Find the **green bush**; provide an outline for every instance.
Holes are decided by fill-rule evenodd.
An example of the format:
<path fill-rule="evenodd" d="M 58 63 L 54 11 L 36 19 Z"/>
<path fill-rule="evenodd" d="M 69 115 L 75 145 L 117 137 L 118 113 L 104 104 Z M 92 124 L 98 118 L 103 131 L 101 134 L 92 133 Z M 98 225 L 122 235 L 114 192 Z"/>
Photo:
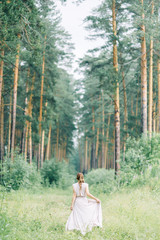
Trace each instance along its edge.
<path fill-rule="evenodd" d="M 110 193 L 116 190 L 118 186 L 118 184 L 116 180 L 115 179 L 115 175 L 114 170 L 98 169 L 94 170 L 92 170 L 85 175 L 85 182 L 87 182 L 90 186 L 91 190 L 92 190 L 97 193 L 102 193 L 100 192 L 106 193 Z"/>
<path fill-rule="evenodd" d="M 126 143 L 126 147 L 125 160 L 120 162 L 121 168 L 120 177 L 120 181 L 122 185 L 130 185 L 134 186 L 139 185 L 143 185 L 149 182 L 150 178 L 158 176 L 160 177 L 159 170 L 160 161 L 159 163 L 160 155 L 160 135 L 156 134 L 151 138 L 142 136 L 141 138 L 137 140 L 134 138 L 128 138 Z"/>
<path fill-rule="evenodd" d="M 36 185 L 39 185 L 41 181 L 40 174 L 36 171 L 36 167 L 32 166 L 34 165 L 29 165 L 26 161 L 25 163 L 24 156 L 16 154 L 13 161 L 12 162 L 10 158 L 6 158 L 4 162 L 3 167 L 1 171 L 2 178 L 1 179 L 1 184 L 4 185 L 9 191 L 9 189 L 18 190 L 20 187 L 29 188 Z"/>
<path fill-rule="evenodd" d="M 41 174 L 43 181 L 44 185 L 47 186 L 53 186 L 60 187 L 64 189 L 73 184 L 74 178 L 74 177 L 75 176 L 71 175 L 68 164 L 64 161 L 60 162 L 56 162 L 56 160 L 54 159 L 50 159 L 52 160 L 45 161 L 41 170 Z"/>

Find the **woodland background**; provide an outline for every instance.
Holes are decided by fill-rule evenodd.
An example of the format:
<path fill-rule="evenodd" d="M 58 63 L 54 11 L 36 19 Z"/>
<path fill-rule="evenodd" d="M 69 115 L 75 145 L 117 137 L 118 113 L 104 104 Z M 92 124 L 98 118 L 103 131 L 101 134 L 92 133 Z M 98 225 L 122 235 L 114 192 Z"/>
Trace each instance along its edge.
<path fill-rule="evenodd" d="M 65 207 L 69 208 L 69 201 L 68 188 L 75 180 L 76 173 L 81 170 L 85 175 L 85 180 L 89 183 L 94 194 L 100 195 L 107 215 L 109 206 L 105 201 L 107 195 L 110 200 L 110 206 L 115 212 L 113 219 L 111 214 L 105 222 L 103 231 L 96 230 L 88 235 L 88 239 L 97 236 L 102 236 L 96 239 L 127 239 L 159 239 L 159 232 L 160 220 L 156 214 L 159 204 L 159 188 L 160 128 L 160 5 L 159 0 L 122 0 L 105 0 L 84 20 L 88 30 L 88 35 L 93 41 L 104 40 L 104 45 L 87 52 L 83 59 L 79 59 L 79 67 L 77 71 L 84 77 L 76 79 L 70 74 L 74 57 L 73 52 L 74 46 L 71 37 L 61 25 L 61 16 L 56 6 L 56 1 L 30 0 L 2 0 L 0 4 L 0 161 L 0 176 L 1 206 L 0 215 L 2 239 L 31 239 L 51 239 L 55 233 L 58 239 L 64 235 L 64 220 L 57 214 L 54 231 L 51 225 L 45 236 L 46 227 L 45 216 L 37 215 L 37 220 L 33 220 L 35 216 L 25 213 L 26 206 L 23 201 L 25 196 L 29 204 L 29 195 L 33 200 L 30 204 L 34 209 L 38 208 L 34 200 L 43 197 L 40 208 L 44 207 L 45 202 L 52 205 L 58 196 L 67 218 L 67 213 Z M 143 211 L 133 213 L 132 208 L 138 209 L 142 198 L 147 212 L 146 228 L 140 224 L 146 217 Z M 121 216 L 128 216 L 127 223 L 133 222 L 132 228 L 121 229 Z M 29 226 L 27 231 L 19 226 L 26 215 L 25 223 L 32 219 L 33 233 Z M 66 239 L 77 239 L 77 232 L 70 235 L 66 235 Z M 21 211 L 18 216 L 15 211 L 22 200 Z M 113 222 L 118 218 L 117 225 L 108 225 L 112 217 Z M 132 205 L 132 191 L 138 196 Z M 128 193 L 129 201 L 123 206 Z M 60 214 L 56 206 L 52 210 Z M 152 209 L 153 204 L 157 205 L 157 209 Z M 35 235 L 38 231 L 39 237 Z M 141 195 L 141 190 L 145 195 Z"/>

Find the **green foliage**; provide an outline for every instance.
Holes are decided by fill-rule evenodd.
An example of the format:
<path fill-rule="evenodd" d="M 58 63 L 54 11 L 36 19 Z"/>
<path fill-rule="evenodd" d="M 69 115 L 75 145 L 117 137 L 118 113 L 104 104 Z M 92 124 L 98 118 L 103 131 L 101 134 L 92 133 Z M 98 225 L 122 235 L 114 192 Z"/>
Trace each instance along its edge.
<path fill-rule="evenodd" d="M 55 159 L 51 159 L 53 160 L 45 161 L 41 170 L 41 175 L 43 179 L 43 182 L 45 186 L 54 186 L 59 187 L 64 189 L 73 184 L 74 178 L 74 176 L 70 174 L 68 165 L 65 161 L 61 162 L 56 162 L 56 160 Z"/>
<path fill-rule="evenodd" d="M 21 187 L 28 188 L 37 186 L 38 187 L 40 185 L 41 179 L 39 174 L 34 166 L 30 166 L 26 161 L 25 163 L 24 157 L 21 155 L 16 154 L 13 161 L 12 162 L 10 158 L 7 158 L 5 159 L 1 174 L 2 174 L 2 177 L 1 184 L 5 186 L 8 190 L 10 189 L 17 190 Z"/>
<path fill-rule="evenodd" d="M 141 137 L 141 138 L 137 140 L 134 138 L 128 138 L 126 147 L 125 160 L 126 161 L 121 161 L 121 171 L 120 175 L 121 183 L 125 185 L 130 185 L 145 184 L 149 182 L 151 178 L 160 177 L 159 172 L 160 166 L 159 162 L 160 156 L 160 147 L 159 149 L 160 141 L 160 135 L 158 134 L 157 134 L 150 139 L 149 137 L 145 138 L 146 137 Z"/>
<path fill-rule="evenodd" d="M 96 193 L 102 193 L 100 192 L 106 193 L 110 193 L 116 190 L 118 186 L 117 183 L 117 181 L 115 179 L 115 175 L 114 170 L 98 169 L 94 170 L 92 170 L 87 174 L 85 176 L 85 180 L 90 186 L 91 192 L 92 190 Z"/>

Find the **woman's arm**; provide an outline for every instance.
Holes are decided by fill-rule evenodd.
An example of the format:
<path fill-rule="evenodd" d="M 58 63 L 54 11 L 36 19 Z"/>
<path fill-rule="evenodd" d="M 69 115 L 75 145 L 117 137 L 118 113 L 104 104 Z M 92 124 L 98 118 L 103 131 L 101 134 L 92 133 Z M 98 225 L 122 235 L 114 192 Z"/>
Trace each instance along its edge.
<path fill-rule="evenodd" d="M 70 209 L 73 210 L 74 203 L 76 198 L 76 193 L 73 187 L 73 192 L 72 201 Z"/>
<path fill-rule="evenodd" d="M 91 194 L 89 192 L 88 183 L 86 187 L 86 192 L 87 196 L 97 201 L 97 203 L 100 203 L 100 200 L 99 199 L 95 197 Z"/>

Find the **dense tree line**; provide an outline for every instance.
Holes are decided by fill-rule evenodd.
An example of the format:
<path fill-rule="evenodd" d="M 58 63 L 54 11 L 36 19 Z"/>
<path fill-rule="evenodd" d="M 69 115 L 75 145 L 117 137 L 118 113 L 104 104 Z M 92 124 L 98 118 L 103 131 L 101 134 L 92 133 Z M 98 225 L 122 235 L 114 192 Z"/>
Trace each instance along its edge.
<path fill-rule="evenodd" d="M 73 131 L 77 129 L 78 146 L 71 158 L 71 162 L 85 172 L 93 168 L 113 168 L 117 173 L 120 169 L 120 159 L 125 161 L 126 141 L 129 136 L 138 137 L 142 135 L 152 137 L 153 133 L 159 132 L 160 126 L 160 70 L 159 41 L 160 31 L 159 0 L 138 0 L 134 1 L 108 0 L 103 0 L 97 8 L 93 10 L 93 14 L 87 17 L 85 21 L 91 38 L 96 41 L 102 38 L 105 44 L 90 51 L 80 61 L 80 69 L 83 73 L 83 79 L 78 79 L 73 87 L 74 81 L 65 69 L 69 66 L 72 60 L 72 45 L 70 37 L 61 26 L 61 20 L 54 1 L 33 0 L 25 1 L 7 1 L 0 1 L 0 114 L 0 156 L 2 163 L 5 156 L 11 157 L 13 162 L 15 150 L 23 154 L 25 161 L 37 163 L 38 170 L 43 166 L 43 162 L 54 156 L 57 160 L 68 159 L 68 155 L 73 147 Z"/>
<path fill-rule="evenodd" d="M 72 46 L 69 35 L 61 26 L 61 18 L 54 1 L 33 0 L 25 1 L 18 0 L 14 1 L 6 0 L 0 2 L 0 158 L 3 163 L 5 155 L 11 158 L 14 162 L 14 152 L 22 153 L 26 161 L 31 164 L 33 160 L 37 163 L 38 168 L 42 167 L 44 160 L 47 160 L 54 156 L 60 161 L 67 158 L 67 154 L 71 151 L 73 143 L 72 138 L 73 130 L 75 129 L 74 122 L 74 98 L 72 84 L 72 78 L 65 69 L 69 66 L 72 60 Z"/>
<path fill-rule="evenodd" d="M 81 84 L 77 83 L 77 93 L 79 96 L 79 114 L 80 116 L 78 124 L 79 128 L 79 148 L 81 164 L 81 170 L 85 172 L 92 168 L 102 167 L 103 168 L 115 168 L 117 173 L 120 168 L 120 159 L 125 161 L 126 139 L 130 136 L 139 137 L 142 135 L 151 137 L 153 133 L 159 132 L 160 120 L 160 78 L 159 39 L 160 31 L 159 10 L 160 8 L 159 1 L 153 0 L 138 0 L 134 1 L 108 0 L 103 0 L 97 9 L 94 9 L 93 14 L 89 16 L 85 19 L 90 37 L 97 42 L 99 38 L 104 40 L 104 45 L 96 48 L 89 52 L 81 61 L 81 68 L 85 76 Z M 78 90 L 83 87 L 83 92 Z"/>

